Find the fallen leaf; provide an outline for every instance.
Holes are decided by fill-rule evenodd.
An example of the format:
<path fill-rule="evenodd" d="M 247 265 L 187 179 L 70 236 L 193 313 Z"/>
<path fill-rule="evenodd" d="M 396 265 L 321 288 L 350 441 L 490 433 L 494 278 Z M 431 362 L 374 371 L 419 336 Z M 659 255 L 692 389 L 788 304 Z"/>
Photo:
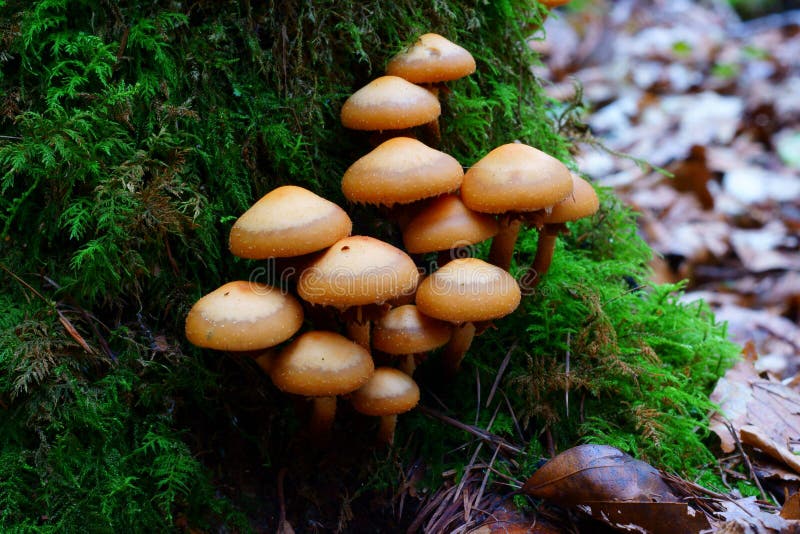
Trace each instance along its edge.
<path fill-rule="evenodd" d="M 765 430 L 754 425 L 745 425 L 739 429 L 740 438 L 743 444 L 751 446 L 758 449 L 777 460 L 781 461 L 796 472 L 800 473 L 800 458 L 794 454 L 785 446 L 781 444 L 767 434 Z"/>
<path fill-rule="evenodd" d="M 711 528 L 708 519 L 704 513 L 689 506 L 685 503 L 675 502 L 654 503 L 650 502 L 599 502 L 578 506 L 593 517 L 604 522 L 621 531 L 646 532 L 653 534 L 674 534 L 678 532 L 699 532 Z"/>
<path fill-rule="evenodd" d="M 524 484 L 522 491 L 536 497 L 552 500 L 559 504 L 573 504 L 594 518 L 604 522 L 621 531 L 645 532 L 671 534 L 678 532 L 698 532 L 709 528 L 709 522 L 704 512 L 695 509 L 680 500 L 670 488 L 657 470 L 645 462 L 636 459 L 613 447 L 602 445 L 582 445 L 567 450 L 553 458 L 534 473 Z"/>
<path fill-rule="evenodd" d="M 586 444 L 571 448 L 555 456 L 535 472 L 524 484 L 522 491 L 533 496 L 573 504 L 602 501 L 625 501 L 674 502 L 678 500 L 655 468 L 645 462 L 636 459 L 611 446 L 603 445 Z"/>
<path fill-rule="evenodd" d="M 715 526 L 715 532 L 740 532 L 744 534 L 776 534 L 786 532 L 790 525 L 789 521 L 774 513 L 767 512 L 761 509 L 757 503 L 754 496 L 736 500 L 719 502 L 723 509 L 717 514 L 722 518 L 722 522 Z"/>
<path fill-rule="evenodd" d="M 737 434 L 742 443 L 757 448 L 800 474 L 800 459 L 790 447 L 800 439 L 800 394 L 781 382 L 760 378 L 754 367 L 755 357 L 754 343 L 750 342 L 745 347 L 745 358 L 740 361 L 720 379 L 711 396 L 711 400 L 719 406 L 720 412 L 712 415 L 710 427 L 720 437 L 722 450 L 729 453 L 735 449 L 736 437 L 731 434 L 731 430 Z"/>
<path fill-rule="evenodd" d="M 780 516 L 785 519 L 792 520 L 800 520 L 800 493 L 794 493 L 786 499 L 780 512 Z"/>

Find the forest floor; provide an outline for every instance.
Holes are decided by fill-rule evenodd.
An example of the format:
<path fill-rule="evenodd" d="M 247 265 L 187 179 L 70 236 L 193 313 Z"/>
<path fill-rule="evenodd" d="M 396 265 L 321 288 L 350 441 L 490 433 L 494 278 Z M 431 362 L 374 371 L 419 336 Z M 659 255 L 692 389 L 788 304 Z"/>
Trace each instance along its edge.
<path fill-rule="evenodd" d="M 703 299 L 712 306 L 718 320 L 726 322 L 730 338 L 743 346 L 743 359 L 721 379 L 711 398 L 721 407 L 712 426 L 721 444 L 717 468 L 729 490 L 726 494 L 707 491 L 689 481 L 679 482 L 683 496 L 705 512 L 711 528 L 740 532 L 793 532 L 800 523 L 800 388 L 800 122 L 800 10 L 743 20 L 724 2 L 597 0 L 575 13 L 560 13 L 547 19 L 544 39 L 530 42 L 542 55 L 544 64 L 536 69 L 551 96 L 565 103 L 581 97 L 587 108 L 587 127 L 597 142 L 582 143 L 577 159 L 581 171 L 608 187 L 639 213 L 640 232 L 656 253 L 652 263 L 654 283 L 686 281 L 686 300 Z M 423 510 L 415 525 L 427 532 L 518 532 L 601 531 L 598 523 L 585 524 L 587 512 L 611 515 L 603 506 L 584 506 L 580 513 L 540 508 L 535 519 L 519 514 L 481 485 L 484 478 L 478 470 L 440 495 L 438 506 Z M 626 508 L 614 506 L 611 524 L 691 531 L 700 529 L 684 508 L 649 502 Z M 492 510 L 482 523 L 453 517 L 470 517 L 476 509 Z M 595 501 L 614 500 L 612 495 L 596 495 Z M 656 526 L 647 524 L 647 518 L 658 517 Z"/>

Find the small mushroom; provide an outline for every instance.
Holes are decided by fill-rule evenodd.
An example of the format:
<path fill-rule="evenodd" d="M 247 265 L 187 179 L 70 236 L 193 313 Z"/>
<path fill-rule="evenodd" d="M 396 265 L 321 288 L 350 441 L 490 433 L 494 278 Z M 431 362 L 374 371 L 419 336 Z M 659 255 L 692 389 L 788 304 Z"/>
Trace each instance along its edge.
<path fill-rule="evenodd" d="M 458 79 L 471 74 L 476 71 L 476 63 L 469 51 L 438 34 L 428 33 L 423 35 L 412 45 L 392 58 L 387 65 L 386 74 L 401 77 L 411 82 L 422 85 L 438 97 L 444 87 L 444 82 Z M 427 124 L 427 136 L 433 145 L 438 145 L 441 139 L 438 119 Z"/>
<path fill-rule="evenodd" d="M 448 154 L 429 147 L 418 140 L 406 137 L 395 137 L 384 142 L 351 165 L 343 175 L 342 188 L 345 197 L 351 201 L 391 207 L 396 204 L 404 204 L 454 191 L 460 187 L 464 174 L 463 168 L 457 160 Z"/>
<path fill-rule="evenodd" d="M 443 361 L 446 373 L 451 376 L 457 372 L 475 334 L 474 322 L 490 321 L 507 315 L 514 311 L 520 303 L 521 295 L 520 289 L 515 279 L 505 270 L 476 258 L 464 258 L 451 261 L 433 273 L 419 284 L 416 296 L 416 304 L 420 311 L 426 315 L 456 324 L 456 328 L 443 354 Z"/>
<path fill-rule="evenodd" d="M 539 231 L 536 254 L 533 262 L 520 278 L 524 281 L 527 290 L 536 285 L 547 272 L 551 263 L 557 236 L 568 231 L 565 223 L 593 215 L 599 209 L 599 199 L 592 185 L 582 178 L 573 174 L 573 193 L 561 202 L 553 207 L 552 211 L 544 217 L 542 228 Z"/>
<path fill-rule="evenodd" d="M 350 96 L 345 102 L 341 110 L 341 122 L 345 127 L 357 130 L 377 131 L 388 130 L 401 130 L 425 124 L 437 119 L 441 113 L 441 107 L 437 98 L 427 90 L 397 76 L 382 76 L 374 80 Z"/>
<path fill-rule="evenodd" d="M 400 369 L 410 376 L 414 373 L 417 358 L 422 358 L 426 352 L 445 345 L 451 337 L 452 328 L 448 323 L 427 316 L 421 313 L 415 305 L 409 304 L 390 309 L 375 323 L 372 334 L 372 343 L 374 348 L 388 354 L 402 357 Z"/>
<path fill-rule="evenodd" d="M 479 243 L 496 235 L 498 231 L 498 224 L 494 217 L 471 210 L 465 206 L 457 194 L 449 194 L 434 199 L 411 219 L 403 230 L 403 238 L 405 249 L 412 254 L 439 252 L 438 264 L 443 265 L 450 261 L 462 247 Z"/>
<path fill-rule="evenodd" d="M 242 258 L 259 259 L 300 256 L 321 250 L 331 245 L 340 239 L 349 235 L 352 229 L 352 223 L 346 212 L 339 206 L 302 187 L 289 185 L 277 188 L 266 194 L 237 219 L 230 232 L 229 247 L 233 254 Z"/>
<path fill-rule="evenodd" d="M 428 33 L 420 36 L 416 42 L 405 50 L 393 57 L 387 64 L 386 71 L 388 75 L 398 76 L 417 84 L 430 84 L 458 79 L 473 73 L 476 69 L 476 64 L 474 58 L 467 50 L 438 34 Z"/>
<path fill-rule="evenodd" d="M 350 340 L 336 333 L 324 331 L 311 331 L 303 334 L 282 350 L 270 366 L 269 373 L 274 384 L 282 391 L 312 398 L 314 405 L 309 427 L 312 435 L 324 436 L 329 433 L 335 417 L 336 407 L 336 396 L 352 392 L 364 385 L 374 372 L 374 366 L 371 356 L 367 350 Z"/>
<path fill-rule="evenodd" d="M 509 143 L 494 149 L 472 166 L 465 174 L 461 189 L 461 198 L 467 207 L 478 212 L 502 215 L 500 231 L 493 241 L 489 257 L 491 263 L 505 270 L 509 269 L 522 219 L 537 225 L 537 220 L 550 208 L 567 197 L 572 189 L 572 179 L 569 171 L 563 163 L 538 149 L 519 143 Z"/>
<path fill-rule="evenodd" d="M 185 326 L 186 337 L 193 344 L 199 347 L 230 351 L 252 351 L 272 347 L 291 337 L 302 325 L 304 316 L 302 306 L 294 297 L 272 286 L 246 281 L 233 281 L 224 285 L 199 299 L 193 306 L 187 315 Z"/>
<path fill-rule="evenodd" d="M 420 391 L 418 386 L 410 376 L 397 369 L 386 367 L 379 367 L 367 382 L 350 396 L 351 403 L 357 411 L 366 415 L 381 417 L 377 440 L 381 444 L 389 445 L 393 443 L 397 418 L 398 414 L 409 411 L 419 403 Z"/>
<path fill-rule="evenodd" d="M 394 298 L 413 292 L 419 280 L 419 273 L 412 259 L 403 251 L 387 243 L 368 236 L 350 236 L 339 241 L 333 245 L 303 271 L 299 277 L 297 289 L 299 296 L 306 301 L 315 304 L 335 307 L 342 311 L 352 308 L 347 321 L 348 334 L 364 348 L 369 349 L 370 345 L 369 337 L 370 323 L 364 312 L 364 306 L 383 304 Z"/>

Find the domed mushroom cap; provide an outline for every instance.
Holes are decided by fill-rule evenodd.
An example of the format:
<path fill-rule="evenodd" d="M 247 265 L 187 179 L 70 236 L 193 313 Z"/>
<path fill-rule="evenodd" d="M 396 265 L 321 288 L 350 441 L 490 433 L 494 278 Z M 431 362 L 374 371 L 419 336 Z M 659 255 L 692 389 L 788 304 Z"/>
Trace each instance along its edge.
<path fill-rule="evenodd" d="M 345 309 L 354 306 L 373 304 L 381 304 L 390 299 L 413 291 L 419 279 L 419 273 L 412 259 L 403 251 L 387 243 L 368 236 L 352 236 L 343 239 L 334 244 L 319 258 L 300 274 L 297 287 L 298 295 L 308 302 Z"/>
<path fill-rule="evenodd" d="M 372 334 L 373 347 L 389 354 L 404 355 L 426 352 L 442 346 L 451 338 L 451 326 L 444 322 L 427 316 L 421 313 L 415 305 L 409 304 L 394 308 L 385 313 L 379 320 L 374 323 Z"/>
<path fill-rule="evenodd" d="M 346 100 L 341 111 L 341 121 L 345 127 L 358 130 L 388 130 L 409 128 L 428 123 L 438 118 L 441 113 L 441 109 L 438 99 L 431 92 L 404 79 L 396 76 L 384 76 L 376 79 L 357 91 Z"/>
<path fill-rule="evenodd" d="M 471 210 L 465 206 L 458 195 L 453 194 L 434 199 L 408 223 L 403 232 L 403 239 L 406 250 L 410 253 L 423 253 L 447 250 L 481 242 L 497 234 L 499 227 L 494 217 Z"/>
<path fill-rule="evenodd" d="M 387 65 L 386 70 L 387 74 L 401 77 L 413 83 L 432 83 L 453 80 L 472 74 L 476 69 L 476 64 L 474 58 L 467 50 L 438 34 L 430 33 L 423 35 L 411 46 L 391 59 Z"/>
<path fill-rule="evenodd" d="M 517 143 L 510 143 L 496 148 L 473 165 L 465 174 L 461 190 L 462 201 L 472 210 L 487 213 L 522 212 L 533 211 L 550 207 L 566 198 L 572 190 L 572 179 L 568 168 L 558 160 L 547 154 L 528 145 Z"/>
<path fill-rule="evenodd" d="M 286 392 L 312 397 L 342 395 L 357 389 L 367 382 L 374 372 L 374 366 L 371 356 L 367 350 L 350 340 L 336 333 L 324 331 L 310 331 L 302 335 L 285 348 L 271 364 L 270 376 L 276 387 Z"/>
<path fill-rule="evenodd" d="M 344 174 L 342 181 L 342 189 L 345 197 L 352 201 L 391 206 L 396 203 L 406 203 L 454 191 L 460 187 L 464 174 L 463 168 L 456 159 L 445 153 L 429 147 L 418 140 L 406 137 L 395 137 L 384 142 L 351 165 Z"/>
<path fill-rule="evenodd" d="M 199 299 L 188 313 L 185 326 L 186 337 L 193 344 L 200 347 L 220 350 L 239 351 L 263 349 L 279 344 L 293 335 L 303 323 L 303 311 L 301 305 L 294 297 L 271 286 L 245 281 L 234 281 L 224 285 Z"/>
<path fill-rule="evenodd" d="M 406 374 L 397 369 L 386 367 L 377 368 L 372 377 L 360 388 L 351 395 L 350 399 L 354 408 L 361 413 L 372 416 L 383 416 L 400 414 L 410 410 L 418 404 L 420 396 L 420 391 L 415 381 Z"/>
<path fill-rule="evenodd" d="M 500 318 L 514 311 L 520 303 L 521 293 L 516 281 L 507 271 L 476 258 L 464 258 L 451 261 L 426 278 L 417 289 L 416 304 L 421 312 L 431 317 L 455 323 L 482 321 Z"/>
<path fill-rule="evenodd" d="M 595 190 L 590 183 L 580 177 L 573 174 L 573 193 L 561 202 L 555 205 L 549 215 L 544 218 L 545 223 L 561 223 L 573 221 L 592 215 L 599 209 L 599 200 Z"/>
<path fill-rule="evenodd" d="M 552 8 L 564 5 L 570 2 L 572 0 L 540 0 L 540 2 L 544 5 L 549 8 Z"/>
<path fill-rule="evenodd" d="M 302 187 L 288 185 L 277 188 L 264 196 L 254 204 L 236 221 L 231 230 L 229 244 L 230 251 L 237 256 L 250 259 L 299 256 L 320 250 L 349 235 L 352 229 L 352 223 L 346 212 L 337 205 Z"/>

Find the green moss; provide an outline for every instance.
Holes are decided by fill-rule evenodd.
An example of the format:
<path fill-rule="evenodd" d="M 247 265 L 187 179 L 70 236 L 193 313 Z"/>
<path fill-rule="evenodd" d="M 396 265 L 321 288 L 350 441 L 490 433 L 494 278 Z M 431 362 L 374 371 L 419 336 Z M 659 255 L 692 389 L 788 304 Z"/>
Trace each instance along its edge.
<path fill-rule="evenodd" d="M 344 205 L 339 185 L 343 170 L 368 150 L 367 135 L 342 129 L 337 116 L 344 98 L 382 72 L 388 58 L 425 31 L 439 32 L 476 53 L 478 72 L 451 84 L 443 99 L 442 148 L 468 166 L 498 145 L 520 139 L 570 163 L 570 144 L 557 133 L 550 113 L 560 108 L 546 97 L 528 67 L 536 59 L 525 43 L 527 33 L 542 22 L 539 4 L 520 0 L 457 2 L 208 2 L 178 3 L 156 0 L 131 4 L 93 0 L 0 1 L 0 189 L 0 251 L 3 265 L 0 329 L 0 523 L 6 531 L 71 531 L 91 521 L 97 531 L 164 530 L 186 524 L 246 530 L 241 508 L 253 524 L 273 521 L 276 469 L 292 464 L 291 482 L 301 496 L 291 514 L 331 526 L 359 496 L 393 486 L 403 470 L 382 457 L 361 465 L 354 460 L 368 450 L 364 444 L 347 448 L 353 458 L 322 459 L 310 453 L 296 457 L 298 417 L 252 363 L 189 348 L 182 336 L 184 315 L 196 298 L 229 280 L 248 277 L 261 264 L 232 258 L 225 247 L 231 223 L 256 199 L 280 184 L 300 183 Z M 680 305 L 666 288 L 643 288 L 649 249 L 637 238 L 628 213 L 606 197 L 602 215 L 574 227 L 572 237 L 561 242 L 552 274 L 516 314 L 479 339 L 454 392 L 443 391 L 435 378 L 425 384 L 449 404 L 454 417 L 477 422 L 515 439 L 520 418 L 532 457 L 544 450 L 537 439 L 546 424 L 562 447 L 581 440 L 606 440 L 665 466 L 686 470 L 708 455 L 695 428 L 704 428 L 707 389 L 730 359 L 731 349 L 704 307 Z M 446 467 L 462 468 L 468 459 L 450 452 L 466 435 L 415 413 L 401 420 L 398 454 L 428 465 L 431 482 Z M 514 359 L 501 386 L 515 412 L 485 413 L 475 399 L 475 377 L 491 385 L 499 362 L 513 345 Z M 394 238 L 370 210 L 349 206 L 359 231 Z M 373 431 L 375 423 L 344 412 L 339 431 Z M 519 246 L 519 262 L 531 258 L 535 235 L 528 231 Z M 569 383 L 562 366 L 567 350 L 572 355 Z M 572 405 L 568 414 L 562 399 L 568 382 Z M 431 364 L 421 370 L 421 381 L 435 372 Z"/>

